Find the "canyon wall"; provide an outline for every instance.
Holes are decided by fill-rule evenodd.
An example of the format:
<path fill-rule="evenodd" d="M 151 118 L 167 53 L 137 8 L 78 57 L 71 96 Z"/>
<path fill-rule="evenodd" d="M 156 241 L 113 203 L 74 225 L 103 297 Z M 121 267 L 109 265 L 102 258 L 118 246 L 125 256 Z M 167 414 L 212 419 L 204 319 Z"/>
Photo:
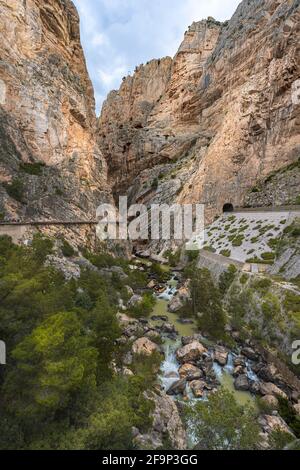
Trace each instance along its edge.
<path fill-rule="evenodd" d="M 0 136 L 1 140 L 0 159 L 0 211 L 2 219 L 56 219 L 73 220 L 94 218 L 96 208 L 101 201 L 111 199 L 107 178 L 107 166 L 96 140 L 96 119 L 93 87 L 89 78 L 80 41 L 79 18 L 73 3 L 69 0 L 0 0 L 1 31 L 0 36 Z"/>
<path fill-rule="evenodd" d="M 148 65 L 139 67 L 133 77 L 127 77 L 119 90 L 111 93 L 104 105 L 98 127 L 99 143 L 107 160 L 111 181 L 115 182 L 115 193 L 129 191 L 133 200 L 152 202 L 158 200 L 205 203 L 207 220 L 211 221 L 215 215 L 221 212 L 225 203 L 242 206 L 250 189 L 272 172 L 298 159 L 300 154 L 300 102 L 295 93 L 300 75 L 299 52 L 299 27 L 300 23 L 299 0 L 243 0 L 230 21 L 222 24 L 211 18 L 193 24 L 185 34 L 184 40 L 172 62 L 167 58 L 160 61 L 153 61 Z M 151 89 L 145 98 L 140 90 Z M 141 103 L 145 104 L 145 112 L 139 112 Z"/>

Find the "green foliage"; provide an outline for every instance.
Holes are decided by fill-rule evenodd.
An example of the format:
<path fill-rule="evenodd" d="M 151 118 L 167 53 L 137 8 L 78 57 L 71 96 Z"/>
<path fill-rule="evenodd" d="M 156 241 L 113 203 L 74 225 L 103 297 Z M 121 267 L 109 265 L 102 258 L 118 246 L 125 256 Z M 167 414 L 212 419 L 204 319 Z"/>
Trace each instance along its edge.
<path fill-rule="evenodd" d="M 280 415 L 288 425 L 298 439 L 300 438 L 300 418 L 297 414 L 293 407 L 287 399 L 280 396 L 277 397 L 279 404 L 279 410 L 278 410 Z"/>
<path fill-rule="evenodd" d="M 231 255 L 231 250 L 227 249 L 225 249 L 221 251 L 220 252 L 221 255 L 229 258 Z"/>
<path fill-rule="evenodd" d="M 284 306 L 287 312 L 291 312 L 295 313 L 300 312 L 300 295 L 295 293 L 292 291 L 287 291 L 284 301 Z"/>
<path fill-rule="evenodd" d="M 96 371 L 98 354 L 96 349 L 91 345 L 88 337 L 83 334 L 83 324 L 75 313 L 69 312 L 61 312 L 50 317 L 42 323 L 13 350 L 12 356 L 16 363 L 16 367 L 8 374 L 4 389 L 4 395 L 10 403 L 9 407 L 21 417 L 31 419 L 44 417 L 48 414 L 64 410 L 74 399 L 74 394 L 87 393 L 96 387 Z"/>
<path fill-rule="evenodd" d="M 45 166 L 46 165 L 42 162 L 36 162 L 34 163 L 23 163 L 20 165 L 20 169 L 29 175 L 40 176 L 43 174 L 43 169 Z"/>
<path fill-rule="evenodd" d="M 130 313 L 133 317 L 138 318 L 148 317 L 152 312 L 156 301 L 154 296 L 150 293 L 147 293 L 143 295 L 142 300 L 141 302 L 130 308 Z"/>
<path fill-rule="evenodd" d="M 222 295 L 225 295 L 227 291 L 228 291 L 234 280 L 237 272 L 237 268 L 233 265 L 230 265 L 228 269 L 220 275 L 219 282 L 219 288 Z"/>
<path fill-rule="evenodd" d="M 273 252 L 266 252 L 261 254 L 261 258 L 265 261 L 273 261 L 275 258 L 275 253 Z"/>
<path fill-rule="evenodd" d="M 202 331 L 207 333 L 212 337 L 217 339 L 224 338 L 225 333 L 224 332 L 226 320 L 222 305 L 222 298 L 219 289 L 215 285 L 212 279 L 210 271 L 207 269 L 197 269 L 193 264 L 185 270 L 185 276 L 190 279 L 191 301 L 188 302 L 187 308 L 189 308 L 197 318 L 199 327 Z"/>
<path fill-rule="evenodd" d="M 123 351 L 116 341 L 121 334 L 116 315 L 118 300 L 126 289 L 119 279 L 106 279 L 96 271 L 84 270 L 78 280 L 66 281 L 60 273 L 43 265 L 47 255 L 52 252 L 53 241 L 36 234 L 31 247 L 15 246 L 9 237 L 0 237 L 0 338 L 5 340 L 9 351 L 8 363 L 1 375 L 0 389 L 1 397 L 0 408 L 2 431 L 0 438 L 0 449 L 134 449 L 131 429 L 135 426 L 146 432 L 151 422 L 150 414 L 154 405 L 145 398 L 144 391 L 152 389 L 160 358 L 144 359 L 142 364 L 132 364 L 135 377 L 125 378 L 115 376 L 112 367 L 113 359 L 118 366 Z"/>
<path fill-rule="evenodd" d="M 245 273 L 243 273 L 240 278 L 239 280 L 242 285 L 244 285 L 248 282 L 249 276 Z"/>
<path fill-rule="evenodd" d="M 194 405 L 188 406 L 185 413 L 187 424 L 192 431 L 197 442 L 197 449 L 210 450 L 252 450 L 256 449 L 259 441 L 259 433 L 260 429 L 256 422 L 255 414 L 250 406 L 241 406 L 237 403 L 233 394 L 222 388 L 214 394 L 211 394 L 205 402 L 199 401 Z"/>
<path fill-rule="evenodd" d="M 12 198 L 16 200 L 18 202 L 22 203 L 24 198 L 24 192 L 25 190 L 24 185 L 21 179 L 17 178 L 10 183 L 5 183 L 4 186 L 8 195 Z"/>
<path fill-rule="evenodd" d="M 198 259 L 200 251 L 198 250 L 187 250 L 186 253 L 187 257 L 189 262 L 192 262 Z"/>
<path fill-rule="evenodd" d="M 262 292 L 265 292 L 271 287 L 272 283 L 271 279 L 265 278 L 265 277 L 263 278 L 254 278 L 252 282 L 251 283 L 251 287 L 256 290 L 258 290 Z"/>
<path fill-rule="evenodd" d="M 288 446 L 295 442 L 295 439 L 290 433 L 283 431 L 279 428 L 276 428 L 270 435 L 269 440 L 270 446 L 272 450 L 283 450 Z"/>
<path fill-rule="evenodd" d="M 61 247 L 62 253 L 65 257 L 70 257 L 74 256 L 76 252 L 75 251 L 73 247 L 71 246 L 67 240 L 64 239 L 63 238 Z"/>
<path fill-rule="evenodd" d="M 232 242 L 232 246 L 237 247 L 241 246 L 243 244 L 244 238 L 245 238 L 243 234 L 239 234 L 241 235 L 238 235 L 234 238 Z"/>
<path fill-rule="evenodd" d="M 170 250 L 168 250 L 165 254 L 165 255 L 168 260 L 171 267 L 175 267 L 179 264 L 181 255 L 181 250 L 179 249 L 174 252 L 173 252 Z"/>

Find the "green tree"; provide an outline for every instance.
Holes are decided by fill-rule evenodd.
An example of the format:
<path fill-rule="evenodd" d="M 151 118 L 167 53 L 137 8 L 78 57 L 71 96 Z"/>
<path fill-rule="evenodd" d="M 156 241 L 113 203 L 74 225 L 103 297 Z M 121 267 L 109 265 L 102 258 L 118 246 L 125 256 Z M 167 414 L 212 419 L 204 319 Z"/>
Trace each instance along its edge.
<path fill-rule="evenodd" d="M 256 448 L 259 438 L 260 429 L 257 423 L 253 409 L 249 406 L 240 406 L 236 401 L 233 394 L 222 388 L 218 392 L 211 394 L 205 402 L 199 401 L 195 404 L 187 407 L 185 416 L 189 427 L 193 433 L 197 444 L 197 448 L 205 450 L 252 450 Z"/>
<path fill-rule="evenodd" d="M 84 334 L 82 322 L 74 312 L 61 312 L 50 317 L 39 326 L 14 349 L 12 355 L 16 363 L 14 368 L 8 375 L 4 388 L 4 394 L 11 410 L 19 416 L 30 418 L 40 417 L 66 409 L 78 393 L 89 392 L 96 387 L 96 374 L 98 354 L 96 349 L 91 346 L 89 337 Z"/>
<path fill-rule="evenodd" d="M 213 337 L 218 339 L 223 337 L 225 328 L 226 320 L 222 305 L 222 299 L 219 289 L 215 285 L 208 269 L 198 269 L 192 266 L 186 270 L 185 275 L 190 278 L 191 302 L 191 308 L 194 315 L 198 318 L 199 328 L 208 333 Z"/>

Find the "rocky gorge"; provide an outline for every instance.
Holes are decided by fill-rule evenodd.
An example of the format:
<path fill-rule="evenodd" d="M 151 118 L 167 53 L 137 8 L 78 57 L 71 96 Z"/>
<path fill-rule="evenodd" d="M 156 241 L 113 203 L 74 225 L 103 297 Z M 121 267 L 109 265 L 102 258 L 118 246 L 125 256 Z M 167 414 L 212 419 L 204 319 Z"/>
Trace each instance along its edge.
<path fill-rule="evenodd" d="M 299 101 L 293 94 L 299 80 L 299 0 L 243 0 L 231 19 L 223 24 L 210 17 L 190 25 L 175 57 L 157 58 L 137 67 L 133 76 L 124 77 L 121 88 L 108 94 L 100 116 L 96 118 L 94 93 L 81 44 L 78 12 L 70 0 L 0 0 L 1 27 L 0 67 L 0 229 L 0 332 L 11 352 L 7 371 L 0 376 L 1 412 L 5 428 L 0 439 L 0 447 L 74 449 L 120 448 L 125 449 L 189 449 L 198 445 L 186 414 L 187 407 L 197 417 L 197 404 L 210 404 L 210 399 L 225 389 L 240 413 L 248 409 L 260 432 L 258 449 L 273 449 L 273 433 L 279 431 L 289 443 L 299 440 L 300 404 L 299 369 L 291 364 L 292 341 L 299 337 L 299 220 L 295 215 L 299 209 Z M 127 195 L 131 203 L 205 203 L 207 243 L 203 252 L 188 253 L 183 246 L 164 246 L 160 243 L 98 243 L 93 224 L 99 203 L 115 203 L 119 195 Z M 26 226 L 17 246 L 12 244 L 6 224 L 37 222 L 42 219 L 51 225 Z M 238 207 L 251 212 L 219 216 L 229 206 L 232 211 Z M 11 397 L 15 386 L 21 393 L 12 401 Z M 259 213 L 266 207 L 275 211 L 267 215 Z M 276 213 L 279 205 L 290 209 Z"/>

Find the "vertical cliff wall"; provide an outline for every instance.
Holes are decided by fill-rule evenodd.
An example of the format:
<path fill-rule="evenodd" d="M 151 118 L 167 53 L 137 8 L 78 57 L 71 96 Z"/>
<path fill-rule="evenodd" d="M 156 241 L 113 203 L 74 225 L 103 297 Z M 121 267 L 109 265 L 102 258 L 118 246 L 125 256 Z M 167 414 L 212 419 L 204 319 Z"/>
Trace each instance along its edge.
<path fill-rule="evenodd" d="M 0 212 L 3 218 L 38 218 L 42 217 L 72 219 L 93 217 L 97 206 L 101 201 L 111 197 L 106 180 L 107 176 L 106 163 L 98 146 L 95 135 L 96 121 L 93 87 L 89 78 L 80 41 L 79 18 L 73 3 L 69 0 L 0 0 L 0 58 L 0 136 L 1 140 L 0 159 Z"/>
<path fill-rule="evenodd" d="M 148 202 L 157 198 L 164 199 L 164 187 L 167 200 L 170 194 L 170 188 L 176 180 L 179 186 L 173 199 L 182 202 L 202 202 L 206 204 L 208 219 L 212 219 L 227 202 L 240 206 L 244 204 L 247 192 L 259 181 L 273 171 L 298 159 L 300 151 L 299 101 L 293 99 L 293 90 L 297 85 L 300 76 L 299 51 L 299 0 L 243 0 L 230 21 L 221 24 L 211 18 L 193 24 L 186 33 L 184 40 L 166 73 L 161 98 L 152 101 L 151 110 L 132 135 L 132 124 L 135 120 L 135 93 L 125 94 L 124 89 L 135 80 L 144 81 L 144 88 L 149 79 L 155 80 L 155 74 L 144 77 L 143 68 L 139 68 L 135 75 L 126 79 L 120 90 L 110 94 L 105 104 L 99 123 L 99 142 L 108 163 L 111 178 L 119 189 L 127 190 L 140 201 L 145 193 Z M 119 134 L 114 131 L 119 125 L 122 129 L 124 145 L 120 146 Z M 129 106 L 132 112 L 128 120 L 126 111 Z M 160 184 L 153 182 L 159 173 Z"/>

